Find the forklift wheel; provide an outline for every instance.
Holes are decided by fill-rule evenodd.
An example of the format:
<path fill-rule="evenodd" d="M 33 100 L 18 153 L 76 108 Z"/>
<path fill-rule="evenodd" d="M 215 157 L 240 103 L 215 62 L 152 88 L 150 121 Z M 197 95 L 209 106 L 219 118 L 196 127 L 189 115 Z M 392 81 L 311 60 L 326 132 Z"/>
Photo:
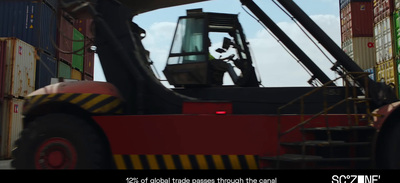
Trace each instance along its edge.
<path fill-rule="evenodd" d="M 14 160 L 12 161 L 12 165 L 17 169 L 97 169 L 108 168 L 107 165 L 107 151 L 106 146 L 96 131 L 85 121 L 75 116 L 66 114 L 50 114 L 38 118 L 29 124 L 27 128 L 23 130 L 20 137 L 16 142 L 17 147 L 13 151 Z"/>

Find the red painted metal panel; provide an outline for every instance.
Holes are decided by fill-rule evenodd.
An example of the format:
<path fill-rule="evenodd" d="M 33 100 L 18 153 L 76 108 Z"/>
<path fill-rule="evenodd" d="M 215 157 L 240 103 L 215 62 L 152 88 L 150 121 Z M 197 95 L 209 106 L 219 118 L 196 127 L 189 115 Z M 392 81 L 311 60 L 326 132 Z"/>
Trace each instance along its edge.
<path fill-rule="evenodd" d="M 77 19 L 79 20 L 75 20 L 74 25 L 75 28 L 79 31 L 86 37 L 90 38 L 91 39 L 93 38 L 92 27 L 93 19 Z"/>
<path fill-rule="evenodd" d="M 342 42 L 343 42 L 354 37 L 373 37 L 373 20 L 374 22 L 373 6 L 372 2 L 350 2 L 345 8 L 341 10 L 341 22 Z"/>
<path fill-rule="evenodd" d="M 93 81 L 93 77 L 86 74 L 84 74 L 84 80 L 87 81 Z"/>
<path fill-rule="evenodd" d="M 57 57 L 65 62 L 69 63 L 71 66 L 72 62 L 72 54 L 67 54 L 60 52 L 63 51 L 71 53 L 73 49 L 72 47 L 73 45 L 73 30 L 74 28 L 70 21 L 65 18 L 65 12 L 61 11 L 60 10 L 59 21 L 59 25 L 57 37 L 58 41 L 58 46 L 61 51 L 58 52 Z"/>
<path fill-rule="evenodd" d="M 131 116 L 94 116 L 93 119 L 98 123 L 105 133 L 110 143 L 111 149 L 113 154 L 204 154 L 208 155 L 219 154 L 237 154 L 260 155 L 272 156 L 277 155 L 278 141 L 278 116 L 256 115 L 153 115 L 143 116 L 133 115 Z M 290 115 L 281 117 L 281 130 L 286 130 L 300 122 L 301 117 L 297 115 Z M 329 115 L 327 118 L 332 126 L 348 126 L 348 115 Z M 297 141 L 301 138 L 301 133 L 298 129 L 288 135 L 281 137 L 282 142 Z M 325 117 L 322 116 L 311 121 L 313 122 L 304 126 L 306 127 L 321 127 L 325 126 Z M 279 153 L 285 153 L 285 149 L 281 149 Z M 306 119 L 311 116 L 305 116 Z"/>
<path fill-rule="evenodd" d="M 216 114 L 221 115 L 228 114 L 232 114 L 232 103 L 228 102 L 185 102 L 183 105 L 183 114 Z"/>
<path fill-rule="evenodd" d="M 0 102 L 2 102 L 4 97 L 4 92 L 5 88 L 4 88 L 5 70 L 5 61 L 6 45 L 5 46 L 6 42 L 5 41 L 1 41 L 0 39 Z"/>
<path fill-rule="evenodd" d="M 92 76 L 94 76 L 94 61 L 95 53 L 87 50 L 86 48 L 84 56 L 84 69 L 83 67 L 85 74 Z"/>

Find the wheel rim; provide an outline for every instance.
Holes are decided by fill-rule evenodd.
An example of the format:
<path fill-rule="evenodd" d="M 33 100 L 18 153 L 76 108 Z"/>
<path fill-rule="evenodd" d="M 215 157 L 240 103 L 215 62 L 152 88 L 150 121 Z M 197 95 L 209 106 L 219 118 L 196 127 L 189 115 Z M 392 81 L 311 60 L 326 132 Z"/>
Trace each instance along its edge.
<path fill-rule="evenodd" d="M 64 138 L 55 137 L 48 139 L 41 143 L 35 154 L 35 165 L 37 169 L 72 169 L 76 167 L 77 157 L 76 149 L 71 142 Z"/>

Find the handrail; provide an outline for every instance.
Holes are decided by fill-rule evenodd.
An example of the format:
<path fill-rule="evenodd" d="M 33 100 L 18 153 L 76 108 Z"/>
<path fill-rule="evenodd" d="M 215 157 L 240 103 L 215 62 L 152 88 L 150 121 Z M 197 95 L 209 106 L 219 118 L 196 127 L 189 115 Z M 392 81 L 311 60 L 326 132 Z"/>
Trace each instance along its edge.
<path fill-rule="evenodd" d="M 369 102 L 368 94 L 369 96 L 368 87 L 368 78 L 369 73 L 363 72 L 351 72 L 344 75 L 328 82 L 321 86 L 297 98 L 278 108 L 278 136 L 279 146 L 282 136 L 283 136 L 291 132 L 300 127 L 305 127 L 303 126 L 319 116 L 324 114 L 326 115 L 329 111 L 346 102 L 353 101 L 353 105 L 356 105 L 355 101 L 362 101 L 366 102 L 367 112 L 368 116 L 370 116 Z M 337 81 L 342 78 L 346 88 L 345 97 L 344 99 L 328 107 L 326 100 L 326 97 L 324 97 L 324 109 L 320 112 L 316 114 L 305 120 L 304 119 L 304 99 L 320 90 L 325 89 L 333 82 Z M 285 108 L 294 104 L 298 102 L 300 100 L 300 113 L 301 117 L 300 118 L 300 122 L 284 132 L 281 132 L 281 111 Z M 364 98 L 360 99 L 357 94 L 356 86 L 354 84 L 350 84 L 350 81 L 346 78 L 350 77 L 354 82 L 362 77 L 366 78 L 364 85 L 365 87 L 363 91 Z M 328 121 L 326 121 L 326 126 L 328 129 L 328 138 L 329 142 L 331 141 L 329 125 Z M 347 106 L 347 112 L 349 116 L 349 122 L 353 120 L 350 119 L 351 112 L 348 104 Z M 305 156 L 305 146 L 303 143 L 302 150 L 302 155 Z M 350 96 L 348 88 L 353 88 L 352 96 Z M 280 147 L 278 147 L 277 152 L 280 156 Z M 278 157 L 277 167 L 279 167 L 279 156 Z M 303 142 L 305 139 L 303 133 L 302 135 Z M 356 115 L 356 123 L 358 123 L 358 118 Z M 354 76 L 360 74 L 356 77 Z"/>

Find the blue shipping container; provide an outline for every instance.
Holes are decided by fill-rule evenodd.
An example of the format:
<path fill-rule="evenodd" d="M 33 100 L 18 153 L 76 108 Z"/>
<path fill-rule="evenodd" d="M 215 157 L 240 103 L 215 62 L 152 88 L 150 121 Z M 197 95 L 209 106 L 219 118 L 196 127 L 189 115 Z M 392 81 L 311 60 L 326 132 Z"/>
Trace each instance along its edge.
<path fill-rule="evenodd" d="M 56 42 L 56 38 L 57 18 L 56 14 L 51 7 L 42 1 L 25 1 L 27 0 L 20 1 L 0 0 L 0 37 L 16 37 L 46 52 L 51 55 L 56 55 L 56 50 L 54 46 Z"/>
<path fill-rule="evenodd" d="M 53 56 L 51 56 L 43 52 L 39 52 L 39 54 L 40 60 L 37 60 L 36 69 L 36 78 L 35 89 L 38 89 L 50 84 L 51 82 L 51 78 L 57 78 L 57 62 L 55 57 Z"/>

